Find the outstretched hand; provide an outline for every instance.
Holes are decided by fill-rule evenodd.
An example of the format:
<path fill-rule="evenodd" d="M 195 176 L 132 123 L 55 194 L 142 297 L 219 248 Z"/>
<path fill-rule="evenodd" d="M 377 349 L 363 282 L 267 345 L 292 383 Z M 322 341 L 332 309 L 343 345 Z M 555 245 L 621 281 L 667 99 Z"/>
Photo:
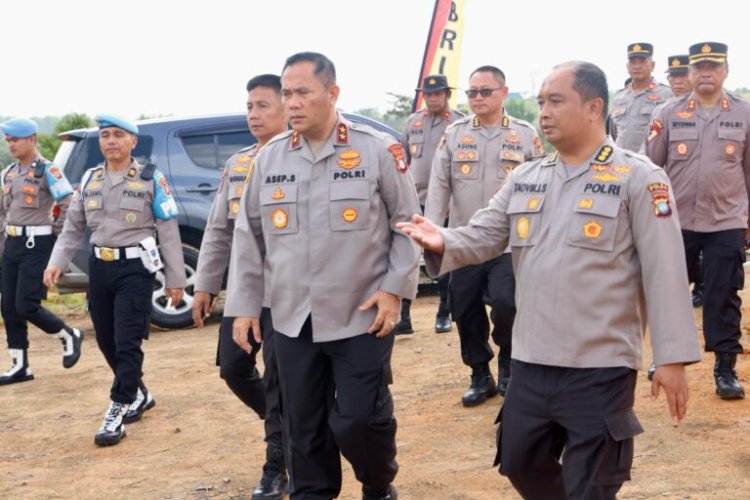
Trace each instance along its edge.
<path fill-rule="evenodd" d="M 397 223 L 396 227 L 414 240 L 418 244 L 424 248 L 442 256 L 444 249 L 444 241 L 437 226 L 421 215 L 414 214 L 411 222 L 405 222 Z"/>

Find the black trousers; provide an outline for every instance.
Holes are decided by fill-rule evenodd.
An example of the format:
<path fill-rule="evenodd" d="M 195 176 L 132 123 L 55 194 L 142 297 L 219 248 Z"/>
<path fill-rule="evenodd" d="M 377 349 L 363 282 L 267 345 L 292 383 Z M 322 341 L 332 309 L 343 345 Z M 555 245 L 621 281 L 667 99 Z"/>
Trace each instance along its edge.
<path fill-rule="evenodd" d="M 264 420 L 265 440 L 268 445 L 275 448 L 282 448 L 281 412 L 280 414 L 278 371 L 275 350 L 275 337 L 270 309 L 263 307 L 260 319 L 263 340 L 262 351 L 265 368 L 262 380 L 256 367 L 256 356 L 261 347 L 250 334 L 252 349 L 250 354 L 239 348 L 232 338 L 233 317 L 223 317 L 219 332 L 218 355 L 217 363 L 220 367 L 220 375 L 232 392 L 247 406 L 257 413 L 260 418 Z"/>
<path fill-rule="evenodd" d="M 515 281 L 513 271 L 511 254 L 505 254 L 479 265 L 470 265 L 451 272 L 449 288 L 450 306 L 452 316 L 457 325 L 460 340 L 462 360 L 468 366 L 487 363 L 495 356 L 489 344 L 490 327 L 486 312 L 485 305 L 491 306 L 490 318 L 493 324 L 491 335 L 494 342 L 502 351 L 510 356 L 512 351 L 512 329 L 516 313 L 515 300 Z"/>
<path fill-rule="evenodd" d="M 388 386 L 392 381 L 390 361 L 394 340 L 392 335 L 380 339 L 368 334 L 329 342 L 313 343 L 311 320 L 309 316 L 297 339 L 276 332 L 276 341 L 281 391 L 285 454 L 290 477 L 290 495 L 292 499 L 329 499 L 339 496 L 342 478 L 339 452 L 351 463 L 356 477 L 364 485 L 374 489 L 385 489 L 394 479 L 398 470 L 395 441 L 396 421 L 393 415 L 393 402 Z"/>
<path fill-rule="evenodd" d="M 627 367 L 578 369 L 531 364 L 512 360 L 513 375 L 499 418 L 496 465 L 500 465 L 500 473 L 507 476 L 517 491 L 526 499 L 614 499 L 624 481 L 629 480 L 634 448 L 633 437 L 643 431 L 633 411 L 634 394 L 637 372 Z"/>
<path fill-rule="evenodd" d="M 113 372 L 114 378 L 110 393 L 111 401 L 130 404 L 135 401 L 138 389 L 143 377 L 142 369 L 144 354 L 141 348 L 142 341 L 148 338 L 151 311 L 154 276 L 145 269 L 140 259 L 131 259 L 108 262 L 97 259 L 92 255 L 89 260 L 89 306 L 99 348 Z"/>
<path fill-rule="evenodd" d="M 744 352 L 740 343 L 741 300 L 738 292 L 744 288 L 744 270 L 743 265 L 746 259 L 744 248 L 745 229 L 733 229 L 722 231 L 704 233 L 682 230 L 687 265 L 697 261 L 701 250 L 704 254 L 702 259 L 704 291 L 703 318 L 703 327 L 706 351 L 740 353 Z"/>
<path fill-rule="evenodd" d="M 64 321 L 42 306 L 41 301 L 46 298 L 47 290 L 43 283 L 43 272 L 47 265 L 55 241 L 52 235 L 34 237 L 34 248 L 26 248 L 27 237 L 7 237 L 3 257 L 3 269 L 1 281 L 2 295 L 0 306 L 7 334 L 8 348 L 28 350 L 28 321 L 49 334 L 58 333 L 65 325 Z"/>

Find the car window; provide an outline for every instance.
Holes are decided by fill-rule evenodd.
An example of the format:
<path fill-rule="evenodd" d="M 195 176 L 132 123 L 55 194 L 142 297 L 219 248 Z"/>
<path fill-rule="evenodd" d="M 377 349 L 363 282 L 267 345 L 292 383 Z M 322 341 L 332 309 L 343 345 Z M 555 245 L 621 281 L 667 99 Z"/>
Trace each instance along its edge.
<path fill-rule="evenodd" d="M 200 135 L 184 137 L 181 138 L 185 151 L 193 162 L 200 167 L 211 168 L 217 168 L 217 160 L 214 142 L 215 137 L 213 133 L 209 135 Z"/>
<path fill-rule="evenodd" d="M 219 165 L 221 166 L 225 165 L 228 159 L 239 150 L 257 142 L 253 136 L 247 131 L 242 132 L 235 132 L 218 134 L 218 141 L 217 139 Z"/>
<path fill-rule="evenodd" d="M 256 141 L 252 135 L 247 131 L 242 131 L 238 132 L 228 132 L 211 134 L 184 136 L 181 139 L 184 149 L 193 162 L 198 166 L 208 168 L 215 168 L 219 169 L 223 167 L 228 159 L 239 150 L 255 143 Z"/>

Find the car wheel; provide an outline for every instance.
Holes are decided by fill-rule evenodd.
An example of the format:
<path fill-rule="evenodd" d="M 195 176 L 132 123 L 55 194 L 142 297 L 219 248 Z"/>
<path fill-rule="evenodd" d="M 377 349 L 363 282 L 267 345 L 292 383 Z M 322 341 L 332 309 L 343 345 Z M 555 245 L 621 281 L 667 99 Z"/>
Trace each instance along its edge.
<path fill-rule="evenodd" d="M 182 300 L 171 308 L 167 308 L 167 302 L 164 272 L 160 271 L 156 273 L 152 301 L 153 308 L 151 322 L 160 328 L 175 329 L 185 328 L 193 325 L 192 310 L 194 287 L 199 251 L 194 247 L 186 244 L 182 244 L 184 263 L 187 282 Z"/>

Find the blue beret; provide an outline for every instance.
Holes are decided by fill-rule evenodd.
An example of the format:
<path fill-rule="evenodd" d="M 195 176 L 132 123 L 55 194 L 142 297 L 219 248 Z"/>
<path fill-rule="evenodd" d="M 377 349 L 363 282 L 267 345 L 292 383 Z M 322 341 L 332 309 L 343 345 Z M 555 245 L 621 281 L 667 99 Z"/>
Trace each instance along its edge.
<path fill-rule="evenodd" d="M 100 129 L 111 127 L 118 127 L 130 133 L 137 135 L 139 131 L 137 125 L 133 122 L 120 116 L 109 114 L 98 114 L 95 118 Z"/>
<path fill-rule="evenodd" d="M 9 120 L 0 124 L 0 130 L 7 136 L 18 138 L 27 138 L 37 133 L 38 127 L 34 121 L 23 118 L 18 118 Z"/>

